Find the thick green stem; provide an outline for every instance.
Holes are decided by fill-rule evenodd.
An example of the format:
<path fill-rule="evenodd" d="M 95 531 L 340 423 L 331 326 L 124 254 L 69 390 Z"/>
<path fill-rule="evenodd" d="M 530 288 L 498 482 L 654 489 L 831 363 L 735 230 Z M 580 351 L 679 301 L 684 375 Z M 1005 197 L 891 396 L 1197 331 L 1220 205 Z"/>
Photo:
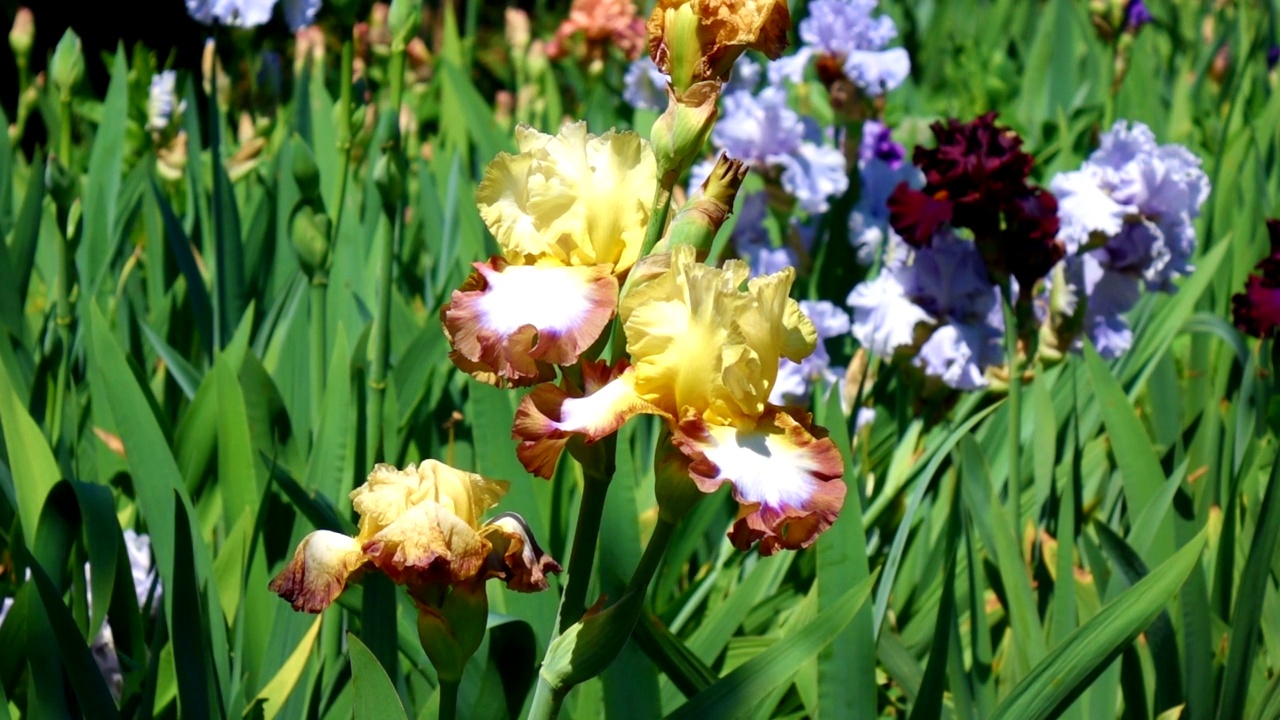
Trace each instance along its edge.
<path fill-rule="evenodd" d="M 538 682 L 527 720 L 552 720 L 557 717 L 567 692 L 554 690 L 543 677 L 539 674 Z"/>
<path fill-rule="evenodd" d="M 439 709 L 438 716 L 439 720 L 455 720 L 457 713 L 457 706 L 459 685 L 459 681 L 441 679 L 438 690 L 439 694 Z"/>
<path fill-rule="evenodd" d="M 61 351 L 55 385 L 55 395 L 51 413 L 50 434 L 52 442 L 56 448 L 61 436 L 63 411 L 66 399 L 65 395 L 69 381 L 73 315 L 71 300 L 72 276 L 72 262 L 70 246 L 72 229 L 66 209 L 59 208 L 58 216 L 62 226 L 55 242 L 55 270 L 54 283 L 55 305 L 55 321 L 61 346 Z M 69 95 L 59 99 L 59 123 L 60 139 L 58 161 L 69 175 L 71 171 L 71 126 L 72 120 L 71 99 Z"/>
<path fill-rule="evenodd" d="M 673 536 L 676 524 L 668 520 L 660 519 L 656 525 L 647 545 L 628 585 L 628 592 L 645 592 L 656 572 L 662 558 Z"/>
<path fill-rule="evenodd" d="M 585 611 L 587 594 L 592 573 L 605 501 L 612 476 L 611 468 L 588 467 L 584 467 L 584 486 L 570 554 L 566 583 L 559 609 L 556 632 L 557 636 L 579 620 Z"/>
<path fill-rule="evenodd" d="M 1010 513 L 1016 532 L 1021 534 L 1021 493 L 1022 489 L 1021 466 L 1021 367 L 1017 345 L 1018 332 L 1017 315 L 1007 285 L 1004 294 L 1004 340 L 1009 372 L 1008 391 L 1009 423 L 1008 476 L 1007 484 Z"/>
<path fill-rule="evenodd" d="M 311 427 L 313 440 L 318 436 L 322 415 L 322 398 L 324 393 L 326 344 L 326 303 L 327 279 L 318 275 L 311 280 L 310 293 L 310 385 Z"/>

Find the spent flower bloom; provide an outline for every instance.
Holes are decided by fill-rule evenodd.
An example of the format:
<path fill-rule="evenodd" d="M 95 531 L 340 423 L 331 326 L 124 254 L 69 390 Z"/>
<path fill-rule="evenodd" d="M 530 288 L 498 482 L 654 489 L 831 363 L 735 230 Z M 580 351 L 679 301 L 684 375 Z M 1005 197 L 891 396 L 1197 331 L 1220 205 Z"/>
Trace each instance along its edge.
<path fill-rule="evenodd" d="M 645 412 L 665 418 L 673 446 L 688 460 L 687 474 L 698 489 L 707 494 L 728 482 L 741 509 L 729 536 L 736 548 L 745 549 L 758 541 L 761 554 L 806 547 L 836 519 L 846 492 L 838 450 L 806 412 L 782 409 L 769 402 L 781 358 L 800 361 L 813 352 L 818 332 L 789 295 L 794 269 L 748 280 L 749 268 L 742 261 L 728 260 L 722 269 L 695 262 L 695 248 L 683 244 L 638 266 L 639 277 L 620 308 L 630 361 L 617 364 L 593 393 L 546 384 L 524 398 L 517 412 L 514 433 L 521 441 L 518 453 L 529 470 L 547 477 L 567 439 L 576 435 L 591 443 L 616 431 L 629 417 Z"/>
<path fill-rule="evenodd" d="M 616 308 L 620 277 L 637 262 L 649 219 L 656 182 L 656 162 L 650 146 L 634 132 L 609 132 L 601 136 L 588 135 L 585 123 L 567 123 L 555 137 L 525 127 L 517 128 L 518 155 L 502 153 L 489 165 L 476 193 L 481 214 L 503 253 L 481 264 L 441 310 L 441 319 L 453 349 L 451 360 L 476 378 L 494 385 L 528 385 L 554 377 L 553 365 L 572 365 L 606 328 Z"/>
<path fill-rule="evenodd" d="M 286 568 L 270 583 L 270 589 L 291 603 L 295 610 L 317 613 L 328 607 L 359 573 L 371 568 L 381 572 L 421 601 L 443 586 L 473 584 L 495 576 L 517 591 L 530 592 L 548 588 L 546 574 L 560 572 L 560 566 L 542 551 L 523 519 L 512 513 L 503 513 L 484 523 L 480 519 L 505 493 L 509 484 L 450 467 L 432 459 L 400 470 L 385 464 L 376 465 L 365 483 L 349 494 L 359 519 L 358 533 L 353 537 L 326 530 L 315 531 L 303 538 Z"/>
<path fill-rule="evenodd" d="M 1189 273 L 1197 241 L 1194 222 L 1211 189 L 1198 157 L 1180 145 L 1158 145 L 1153 132 L 1145 125 L 1121 120 L 1102 136 L 1100 146 L 1078 170 L 1057 174 L 1049 185 L 1059 200 L 1060 237 L 1067 252 L 1065 274 L 1069 289 L 1068 314 L 1079 313 L 1084 321 L 1084 330 L 1105 357 L 1116 357 L 1131 345 L 1131 334 L 1122 315 L 1132 308 L 1140 297 L 1140 284 L 1148 291 L 1173 292 L 1173 280 Z"/>
<path fill-rule="evenodd" d="M 637 14 L 636 6 L 632 0 L 573 0 L 568 17 L 561 24 L 547 47 L 547 55 L 554 60 L 569 56 L 571 40 L 580 34 L 584 41 L 584 55 L 591 59 L 603 58 L 609 46 L 617 47 L 630 61 L 638 58 L 645 50 L 645 23 Z"/>
<path fill-rule="evenodd" d="M 798 52 L 775 63 L 770 69 L 771 77 L 777 80 L 801 81 L 805 67 L 816 58 L 822 80 L 829 85 L 842 77 L 851 82 L 867 95 L 878 96 L 901 85 L 910 73 L 911 65 L 909 56 L 905 49 L 887 47 L 897 36 L 896 24 L 887 16 L 872 16 L 879 0 L 815 0 L 808 5 L 808 15 L 799 25 L 799 35 L 803 45 Z"/>

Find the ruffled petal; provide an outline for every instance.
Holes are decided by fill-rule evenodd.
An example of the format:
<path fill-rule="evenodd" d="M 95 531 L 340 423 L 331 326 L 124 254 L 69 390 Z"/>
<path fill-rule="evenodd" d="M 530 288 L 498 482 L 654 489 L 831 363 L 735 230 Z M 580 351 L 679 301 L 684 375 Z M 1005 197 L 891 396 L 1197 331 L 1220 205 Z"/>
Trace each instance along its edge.
<path fill-rule="evenodd" d="M 394 582 L 412 588 L 429 584 L 458 583 L 472 578 L 483 566 L 491 546 L 477 530 L 441 504 L 431 500 L 424 500 L 415 505 L 364 543 L 363 550 L 370 562 Z"/>
<path fill-rule="evenodd" d="M 586 443 L 592 443 L 613 433 L 630 418 L 638 414 L 664 414 L 659 408 L 640 397 L 635 391 L 634 374 L 624 360 L 611 368 L 604 362 L 583 362 L 583 389 L 579 390 L 566 380 L 562 387 L 548 383 L 539 386 L 523 398 L 517 410 L 513 426 L 513 438 L 518 439 L 517 456 L 529 472 L 537 476 L 549 479 L 568 441 L 577 435 Z"/>
<path fill-rule="evenodd" d="M 691 460 L 690 476 L 704 492 L 713 492 L 727 481 L 733 485 L 733 496 L 740 505 L 738 517 L 728 536 L 736 547 L 744 550 L 759 540 L 759 553 L 769 556 L 780 549 L 797 549 L 809 546 L 836 518 L 844 502 L 843 462 L 838 450 L 822 428 L 812 425 L 809 414 L 769 406 L 754 427 L 744 428 L 710 425 L 693 415 L 683 420 L 673 432 L 672 441 Z"/>
<path fill-rule="evenodd" d="M 298 546 L 291 561 L 269 585 L 270 590 L 289 602 L 296 611 L 319 613 L 329 606 L 344 590 L 349 579 L 366 562 L 358 540 L 335 532 L 320 530 L 308 534 Z"/>
<path fill-rule="evenodd" d="M 492 547 L 487 562 L 487 575 L 505 581 L 508 587 L 519 592 L 536 592 L 548 589 L 547 575 L 561 572 L 562 567 L 541 548 L 528 525 L 520 515 L 508 512 L 497 516 L 484 526 L 481 531 Z"/>
<path fill-rule="evenodd" d="M 453 348 L 451 358 L 457 366 L 482 381 L 499 386 L 525 386 L 554 377 L 553 365 L 571 365 L 598 337 L 609 322 L 616 307 L 618 284 L 609 265 L 582 267 L 536 266 L 513 266 L 496 257 L 488 263 L 473 263 L 476 270 L 440 311 L 445 332 Z"/>

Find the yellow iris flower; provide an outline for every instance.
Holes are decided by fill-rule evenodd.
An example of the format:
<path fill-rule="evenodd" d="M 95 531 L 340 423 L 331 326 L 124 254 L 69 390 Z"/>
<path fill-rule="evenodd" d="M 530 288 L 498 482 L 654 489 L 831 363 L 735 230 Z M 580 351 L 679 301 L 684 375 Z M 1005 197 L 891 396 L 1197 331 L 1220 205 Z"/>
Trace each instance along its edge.
<path fill-rule="evenodd" d="M 508 484 L 456 469 L 430 459 L 402 470 L 383 464 L 376 466 L 365 483 L 351 493 L 352 504 L 359 516 L 359 530 L 355 538 L 327 530 L 314 531 L 301 541 L 290 563 L 271 583 L 269 588 L 291 603 L 296 610 L 318 613 L 330 605 L 358 573 L 370 567 L 381 572 L 416 596 L 434 586 L 458 584 L 495 577 L 505 580 L 511 588 L 525 592 L 547 589 L 546 573 L 560 572 L 559 564 L 542 552 L 522 518 L 507 512 L 482 525 L 481 518 L 505 494 Z"/>
<path fill-rule="evenodd" d="M 621 311 L 631 363 L 617 365 L 593 393 L 543 384 L 522 401 L 513 431 L 521 441 L 519 454 L 529 471 L 548 477 L 567 439 L 578 434 L 590 443 L 610 434 L 635 413 L 659 414 L 667 419 L 674 445 L 690 460 L 689 476 L 706 493 L 729 481 L 742 510 L 729 537 L 741 548 L 761 540 L 761 553 L 807 546 L 834 520 L 844 500 L 843 460 L 823 430 L 812 425 L 809 413 L 775 407 L 767 402 L 782 357 L 798 362 L 814 350 L 817 330 L 788 295 L 795 274 L 792 269 L 748 281 L 749 267 L 735 259 L 720 269 L 696 262 L 694 248 L 679 245 L 668 255 L 655 256 L 637 268 L 636 288 L 623 300 Z"/>
<path fill-rule="evenodd" d="M 497 385 L 528 385 L 554 377 L 553 365 L 570 365 L 598 338 L 616 310 L 619 277 L 636 263 L 649 220 L 656 183 L 656 164 L 650 145 L 635 133 L 611 131 L 599 137 L 587 133 L 585 123 L 567 123 L 555 137 L 524 127 L 517 131 L 519 154 L 501 154 L 491 162 L 476 193 L 481 215 L 503 252 L 486 263 L 474 263 L 475 271 L 442 310 L 441 317 L 453 349 L 452 358 L 458 366 L 484 382 Z"/>

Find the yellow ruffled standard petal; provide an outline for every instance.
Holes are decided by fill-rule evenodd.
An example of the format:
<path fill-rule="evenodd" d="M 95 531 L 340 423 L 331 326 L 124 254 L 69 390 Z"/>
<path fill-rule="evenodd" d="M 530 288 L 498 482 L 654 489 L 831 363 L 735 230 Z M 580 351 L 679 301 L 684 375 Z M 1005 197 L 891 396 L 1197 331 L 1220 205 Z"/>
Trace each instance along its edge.
<path fill-rule="evenodd" d="M 779 549 L 797 549 L 809 546 L 838 517 L 846 492 L 843 476 L 843 461 L 836 447 L 821 428 L 812 425 L 810 415 L 796 411 L 798 418 L 779 408 L 768 406 L 754 426 L 738 428 L 710 425 L 693 415 L 680 423 L 673 433 L 672 441 L 690 460 L 689 475 L 704 492 L 713 492 L 727 481 L 741 510 L 729 536 L 735 547 L 745 550 L 758 541 L 761 555 L 771 555 Z"/>
<path fill-rule="evenodd" d="M 463 471 L 429 458 L 418 465 L 411 464 L 403 470 L 384 464 L 376 465 L 364 484 L 352 491 L 350 495 L 354 509 L 360 517 L 357 540 L 362 544 L 368 542 L 419 504 L 429 501 L 439 506 L 466 525 L 474 529 L 485 512 L 496 505 L 508 488 L 508 483 L 489 479 L 474 473 Z"/>
<path fill-rule="evenodd" d="M 656 162 L 649 144 L 636 133 L 611 131 L 599 137 L 587 133 L 585 122 L 565 124 L 557 135 L 547 135 L 523 126 L 516 131 L 520 154 L 501 154 L 491 162 L 476 193 L 481 215 L 502 249 L 504 258 L 512 264 L 609 265 L 614 273 L 622 273 L 636 262 L 645 235 L 656 185 Z"/>
<path fill-rule="evenodd" d="M 634 365 L 636 393 L 672 416 L 681 417 L 692 411 L 710 424 L 725 425 L 748 422 L 762 413 L 775 380 L 780 356 L 799 361 L 814 350 L 817 330 L 787 295 L 795 274 L 791 269 L 746 283 L 750 270 L 742 262 L 728 261 L 722 270 L 696 262 L 692 246 L 674 247 L 664 273 L 652 272 L 659 265 L 646 262 L 638 270 L 645 275 L 623 301 L 620 311 L 628 343 L 626 347 Z"/>
<path fill-rule="evenodd" d="M 552 365 L 572 365 L 583 351 L 592 345 L 609 323 L 615 310 L 618 285 L 609 265 L 571 267 L 507 265 L 500 257 L 489 264 L 475 263 L 476 272 L 452 295 L 451 302 L 441 309 L 441 320 L 453 350 L 451 358 L 457 366 L 483 382 L 500 386 L 524 386 L 555 377 Z"/>
<path fill-rule="evenodd" d="M 483 527 L 481 533 L 492 546 L 487 563 L 487 575 L 505 581 L 508 587 L 519 592 L 533 592 L 546 590 L 548 586 L 547 575 L 561 572 L 562 567 L 541 548 L 528 525 L 520 515 L 508 512 L 496 516 Z"/>
<path fill-rule="evenodd" d="M 634 388 L 634 375 L 628 371 L 627 361 L 623 360 L 612 368 L 602 361 L 582 363 L 583 387 L 581 391 L 566 379 L 561 387 L 548 383 L 539 386 L 523 398 L 517 410 L 513 426 L 513 438 L 519 440 L 517 455 L 528 471 L 537 476 L 549 479 L 567 443 L 576 435 L 589 444 L 610 435 L 630 418 L 638 414 L 663 414 L 661 410 L 637 395 Z"/>
<path fill-rule="evenodd" d="M 452 584 L 469 580 L 481 570 L 491 547 L 474 525 L 464 520 L 442 502 L 422 499 L 364 543 L 363 550 L 370 562 L 394 582 L 413 589 L 434 584 Z"/>
<path fill-rule="evenodd" d="M 325 609 L 341 594 L 350 578 L 366 561 L 360 543 L 355 539 L 339 533 L 321 530 L 310 533 L 299 544 L 291 561 L 279 575 L 270 582 L 269 589 L 291 603 L 293 610 L 318 613 Z"/>

